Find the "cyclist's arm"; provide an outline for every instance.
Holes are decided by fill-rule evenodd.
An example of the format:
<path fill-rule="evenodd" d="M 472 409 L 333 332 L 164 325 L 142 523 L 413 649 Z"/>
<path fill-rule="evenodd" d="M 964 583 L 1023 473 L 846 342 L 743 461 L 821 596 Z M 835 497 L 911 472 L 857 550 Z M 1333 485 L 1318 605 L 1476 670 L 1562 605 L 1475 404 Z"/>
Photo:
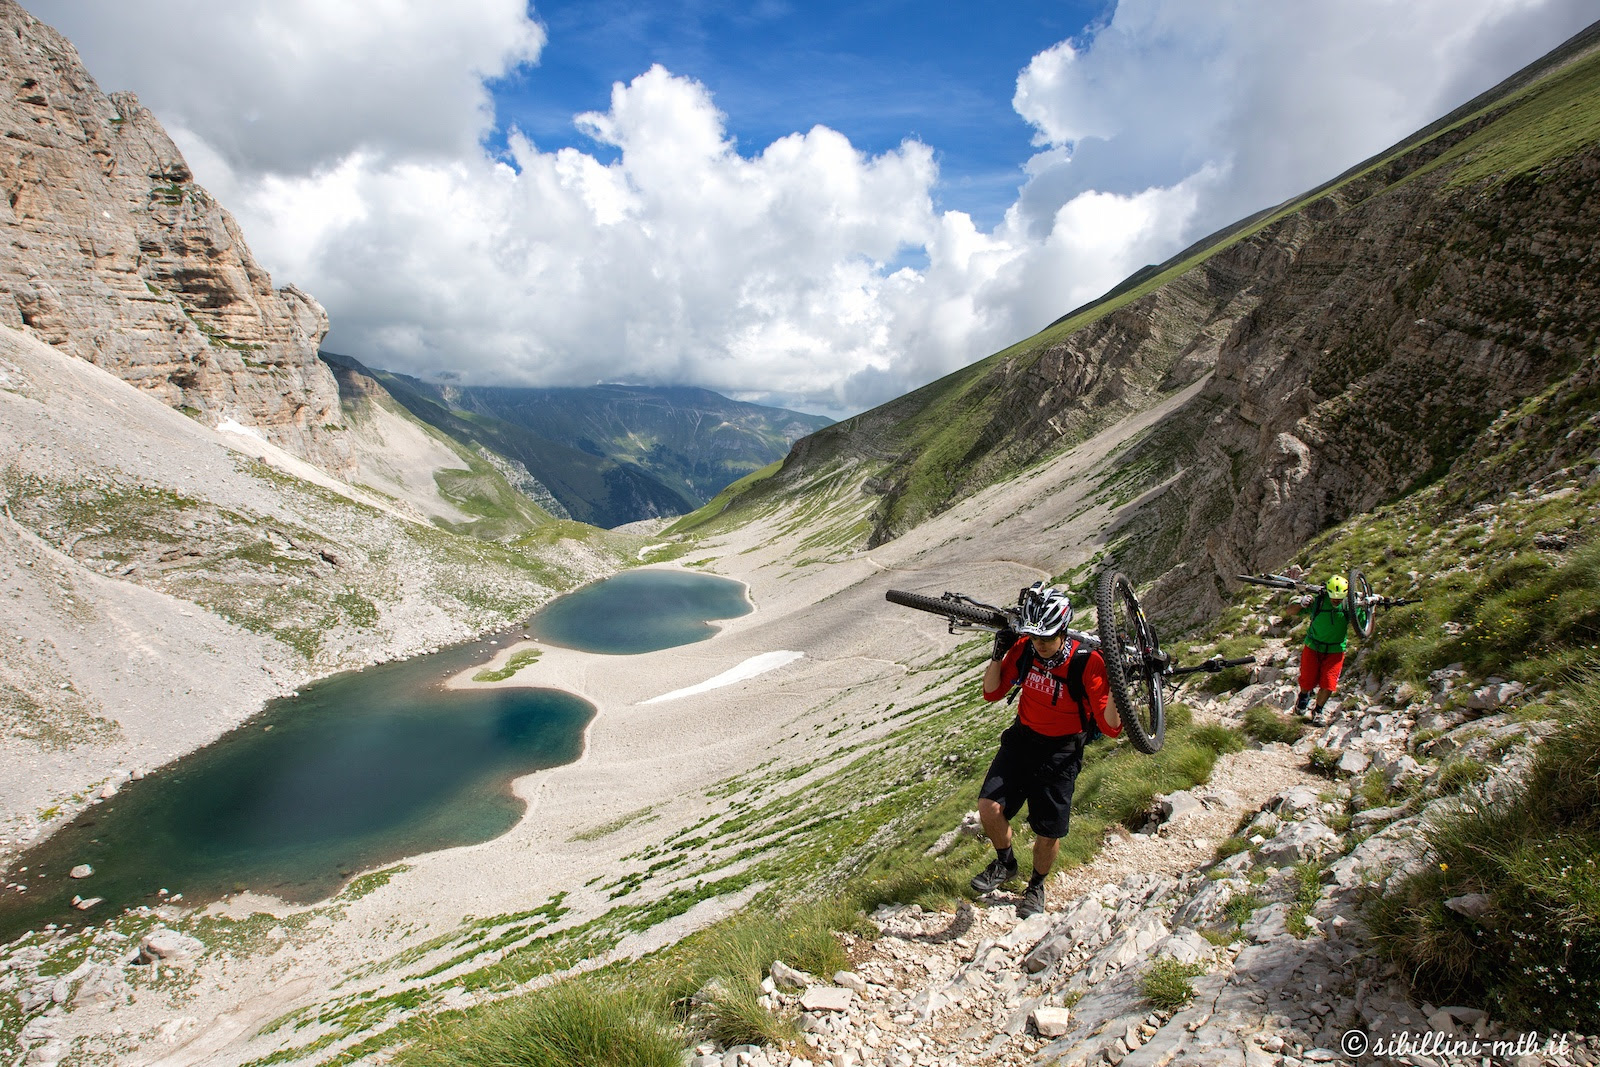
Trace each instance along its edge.
<path fill-rule="evenodd" d="M 1084 683 L 1089 709 L 1102 733 L 1109 738 L 1116 738 L 1122 733 L 1122 723 L 1115 705 L 1109 701 L 1109 685 L 1102 656 L 1097 650 L 1090 654 L 1084 673 Z"/>
<path fill-rule="evenodd" d="M 999 700 L 1010 686 L 1002 682 L 1005 672 L 1003 661 L 990 660 L 986 667 L 983 679 L 983 694 L 985 699 L 989 701 Z"/>
<path fill-rule="evenodd" d="M 983 680 L 983 695 L 985 700 L 992 702 L 1004 698 L 1012 687 L 1016 676 L 1016 664 L 1026 640 L 1018 641 L 1001 661 L 990 660 L 985 669 Z"/>

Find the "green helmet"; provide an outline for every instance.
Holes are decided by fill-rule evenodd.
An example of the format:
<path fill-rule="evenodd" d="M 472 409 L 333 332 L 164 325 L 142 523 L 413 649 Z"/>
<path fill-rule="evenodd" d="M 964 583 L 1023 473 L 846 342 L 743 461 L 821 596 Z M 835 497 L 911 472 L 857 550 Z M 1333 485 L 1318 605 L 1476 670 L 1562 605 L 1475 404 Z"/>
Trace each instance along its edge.
<path fill-rule="evenodd" d="M 1330 597 L 1334 599 L 1342 599 L 1348 593 L 1348 583 L 1346 577 L 1335 575 L 1328 579 L 1325 587 Z"/>

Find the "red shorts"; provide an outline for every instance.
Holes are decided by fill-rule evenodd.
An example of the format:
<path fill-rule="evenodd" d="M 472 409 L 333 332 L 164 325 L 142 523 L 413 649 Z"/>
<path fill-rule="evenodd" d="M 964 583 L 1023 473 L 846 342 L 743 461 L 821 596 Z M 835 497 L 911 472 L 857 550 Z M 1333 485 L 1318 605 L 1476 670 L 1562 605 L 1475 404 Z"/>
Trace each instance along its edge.
<path fill-rule="evenodd" d="M 1344 652 L 1320 653 L 1307 646 L 1302 649 L 1299 674 L 1299 689 L 1304 692 L 1316 688 L 1332 691 L 1336 689 L 1344 661 Z"/>

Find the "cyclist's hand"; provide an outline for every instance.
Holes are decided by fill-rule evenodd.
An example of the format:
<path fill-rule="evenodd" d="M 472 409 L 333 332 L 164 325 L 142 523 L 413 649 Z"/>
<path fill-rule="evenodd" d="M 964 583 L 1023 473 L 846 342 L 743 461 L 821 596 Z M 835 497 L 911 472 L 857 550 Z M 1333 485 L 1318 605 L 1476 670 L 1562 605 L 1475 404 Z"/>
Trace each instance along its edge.
<path fill-rule="evenodd" d="M 1018 638 L 1017 632 L 1007 628 L 996 633 L 991 658 L 995 661 L 1002 660 L 1015 644 Z"/>

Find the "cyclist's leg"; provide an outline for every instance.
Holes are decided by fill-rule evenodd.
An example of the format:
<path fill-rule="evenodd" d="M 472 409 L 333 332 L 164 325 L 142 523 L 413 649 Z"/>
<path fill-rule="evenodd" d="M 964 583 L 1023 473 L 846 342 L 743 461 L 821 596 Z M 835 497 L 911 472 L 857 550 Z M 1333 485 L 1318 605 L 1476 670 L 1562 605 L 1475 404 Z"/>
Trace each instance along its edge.
<path fill-rule="evenodd" d="M 1316 709 L 1320 713 L 1336 689 L 1342 670 L 1344 659 L 1344 652 L 1334 652 L 1320 657 L 1317 682 L 1318 690 Z"/>
<path fill-rule="evenodd" d="M 1304 714 L 1308 709 L 1317 680 L 1319 655 L 1308 646 L 1303 646 L 1300 661 L 1298 684 L 1299 693 L 1294 707 L 1297 713 Z"/>

